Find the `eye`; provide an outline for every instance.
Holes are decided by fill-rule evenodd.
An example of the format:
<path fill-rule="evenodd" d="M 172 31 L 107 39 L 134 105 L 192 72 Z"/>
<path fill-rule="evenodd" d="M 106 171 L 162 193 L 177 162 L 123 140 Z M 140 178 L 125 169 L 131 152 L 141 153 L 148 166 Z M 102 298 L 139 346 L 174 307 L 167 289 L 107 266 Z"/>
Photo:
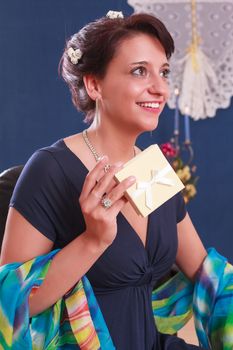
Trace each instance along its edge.
<path fill-rule="evenodd" d="M 166 79 L 168 79 L 170 74 L 170 69 L 166 69 L 168 68 L 164 69 L 160 72 L 160 76 Z"/>
<path fill-rule="evenodd" d="M 132 74 L 138 76 L 145 76 L 147 72 L 146 68 L 143 66 L 138 66 L 140 67 L 134 68 L 131 72 Z"/>

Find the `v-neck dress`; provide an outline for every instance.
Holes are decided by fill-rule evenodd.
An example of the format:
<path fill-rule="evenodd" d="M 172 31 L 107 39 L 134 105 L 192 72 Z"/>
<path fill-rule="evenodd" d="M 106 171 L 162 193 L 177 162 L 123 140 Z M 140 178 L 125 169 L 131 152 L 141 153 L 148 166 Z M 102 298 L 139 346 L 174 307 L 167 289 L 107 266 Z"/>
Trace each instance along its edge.
<path fill-rule="evenodd" d="M 91 284 L 116 348 L 118 350 L 166 350 L 197 349 L 198 347 L 188 345 L 179 338 L 158 333 L 154 322 L 151 301 L 152 290 L 158 280 L 168 272 L 175 260 L 177 249 L 177 223 L 184 218 L 186 211 L 181 194 L 177 194 L 149 215 L 145 247 L 139 236 L 120 212 L 117 218 L 118 231 L 114 241 L 95 263 L 86 274 Z M 25 166 L 15 188 L 10 205 L 18 211 L 37 229 L 44 235 L 54 242 L 54 248 L 61 248 L 65 246 L 85 230 L 85 225 L 78 199 L 82 190 L 83 184 L 88 171 L 81 161 L 66 145 L 62 139 L 51 146 L 40 150 L 34 153 Z"/>

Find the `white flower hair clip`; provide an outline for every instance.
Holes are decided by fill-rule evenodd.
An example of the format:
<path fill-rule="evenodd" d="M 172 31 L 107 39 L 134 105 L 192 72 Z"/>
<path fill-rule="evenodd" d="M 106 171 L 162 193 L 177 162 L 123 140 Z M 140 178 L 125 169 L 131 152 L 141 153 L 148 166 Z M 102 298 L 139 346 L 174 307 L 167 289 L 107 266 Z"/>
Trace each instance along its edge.
<path fill-rule="evenodd" d="M 122 11 L 114 11 L 110 10 L 106 15 L 106 17 L 111 18 L 109 19 L 124 18 Z"/>
<path fill-rule="evenodd" d="M 80 49 L 76 49 L 74 50 L 71 46 L 67 51 L 67 53 L 70 59 L 73 64 L 77 64 L 80 59 L 81 59 L 82 55 L 82 53 Z"/>

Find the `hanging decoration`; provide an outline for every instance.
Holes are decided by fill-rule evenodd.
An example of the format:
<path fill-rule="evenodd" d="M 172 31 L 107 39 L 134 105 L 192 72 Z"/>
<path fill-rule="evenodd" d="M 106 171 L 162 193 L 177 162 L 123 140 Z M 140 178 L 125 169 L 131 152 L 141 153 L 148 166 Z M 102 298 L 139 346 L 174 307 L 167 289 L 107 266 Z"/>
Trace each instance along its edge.
<path fill-rule="evenodd" d="M 129 5 L 133 7 L 135 12 L 144 12 L 153 14 L 163 21 L 172 35 L 175 41 L 176 50 L 170 62 L 171 66 L 171 72 L 170 87 L 171 91 L 175 91 L 175 87 L 179 89 L 179 110 L 185 115 L 188 107 L 190 117 L 196 120 L 215 116 L 218 108 L 226 108 L 230 105 L 230 101 L 233 94 L 233 0 L 224 1 L 222 0 L 148 0 L 144 1 L 132 0 L 128 0 Z M 176 95 L 171 93 L 171 96 L 168 102 L 169 108 L 176 108 Z"/>
<path fill-rule="evenodd" d="M 174 130 L 173 135 L 169 142 L 165 143 L 160 146 L 164 154 L 168 159 L 170 163 L 185 186 L 183 192 L 183 196 L 186 203 L 187 203 L 196 196 L 197 192 L 197 185 L 198 177 L 196 173 L 196 167 L 193 163 L 194 154 L 191 141 L 190 126 L 190 120 L 188 106 L 185 111 L 187 113 L 183 116 L 180 116 L 179 111 L 179 89 L 175 87 L 175 102 L 176 104 L 174 118 Z M 183 143 L 180 143 L 180 135 L 179 126 L 182 119 L 184 122 L 184 134 L 185 138 Z"/>

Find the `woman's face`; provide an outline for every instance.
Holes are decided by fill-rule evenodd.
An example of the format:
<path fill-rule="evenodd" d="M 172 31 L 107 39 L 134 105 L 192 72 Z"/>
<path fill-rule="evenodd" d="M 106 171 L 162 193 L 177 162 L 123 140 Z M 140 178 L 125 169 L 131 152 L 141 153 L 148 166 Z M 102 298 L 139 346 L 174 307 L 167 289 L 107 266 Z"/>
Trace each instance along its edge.
<path fill-rule="evenodd" d="M 100 95 L 101 93 L 100 104 L 100 111 L 103 118 L 107 118 L 108 123 L 112 123 L 117 127 L 123 128 L 131 132 L 139 133 L 152 130 L 157 127 L 159 115 L 161 113 L 168 98 L 168 84 L 167 80 L 169 72 L 169 65 L 163 48 L 159 41 L 151 36 L 142 33 L 123 40 L 118 47 L 115 55 L 109 64 L 107 70 L 105 77 L 99 81 Z"/>

